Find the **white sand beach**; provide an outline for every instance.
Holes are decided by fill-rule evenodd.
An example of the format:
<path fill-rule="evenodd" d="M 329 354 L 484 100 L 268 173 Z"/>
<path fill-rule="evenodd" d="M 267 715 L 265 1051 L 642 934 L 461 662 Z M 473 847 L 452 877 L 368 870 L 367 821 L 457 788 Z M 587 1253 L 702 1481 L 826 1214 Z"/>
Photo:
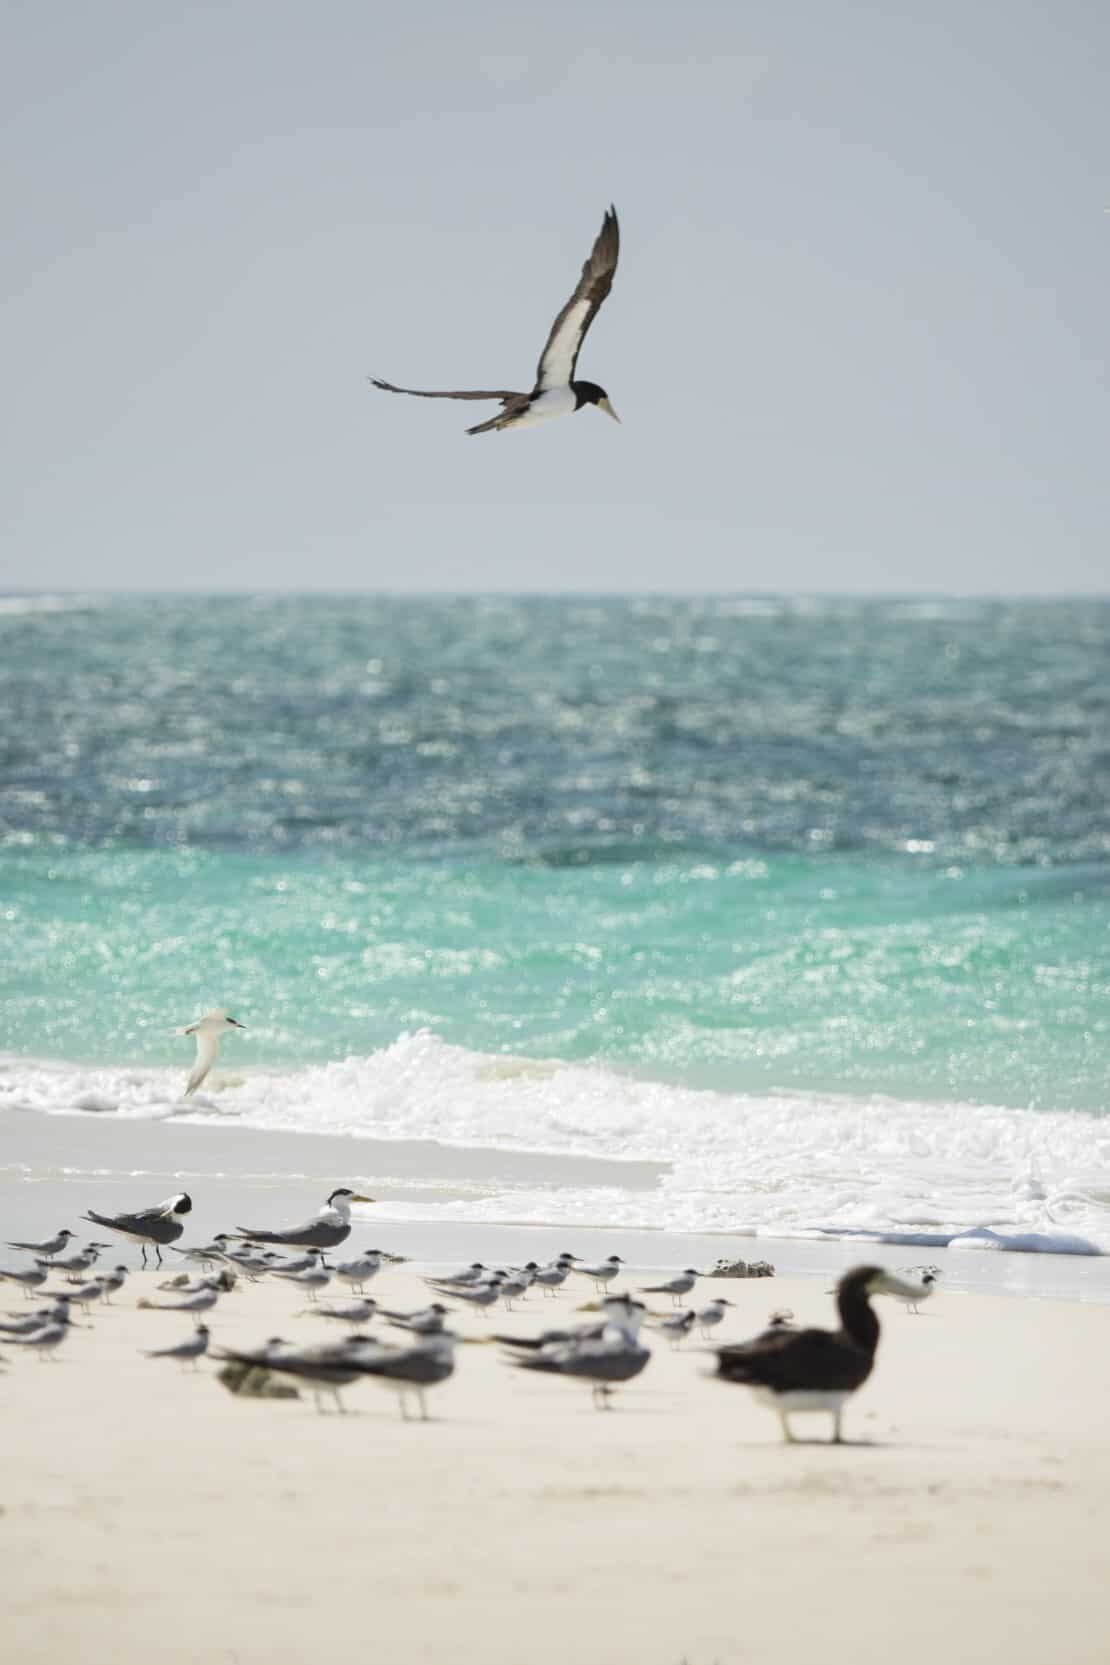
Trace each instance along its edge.
<path fill-rule="evenodd" d="M 392 1396 L 370 1381 L 347 1390 L 348 1415 L 318 1414 L 309 1397 L 287 1402 L 236 1399 L 217 1383 L 211 1360 L 195 1374 L 140 1352 L 184 1336 L 189 1319 L 135 1306 L 158 1278 L 134 1274 L 112 1308 L 94 1311 L 50 1364 L 5 1348 L 0 1437 L 6 1647 L 21 1661 L 196 1659 L 277 1665 L 348 1651 L 400 1665 L 446 1659 L 504 1665 L 737 1665 L 744 1660 L 926 1663 L 941 1658 L 1078 1665 L 1104 1660 L 1105 1513 L 1110 1487 L 1104 1399 L 1110 1312 L 1104 1305 L 941 1293 L 917 1318 L 887 1300 L 876 1372 L 846 1412 L 847 1446 L 782 1445 L 775 1417 L 741 1390 L 704 1378 L 711 1362 L 693 1341 L 674 1352 L 656 1336 L 652 1363 L 606 1415 L 593 1410 L 584 1387 L 510 1370 L 492 1344 L 462 1347 L 455 1379 L 431 1394 L 432 1422 L 403 1424 Z M 238 1288 L 210 1316 L 215 1342 L 254 1343 L 273 1333 L 314 1340 L 327 1328 L 295 1290 L 272 1281 Z M 829 1322 L 833 1307 L 823 1279 L 700 1283 L 698 1297 L 725 1292 L 738 1303 L 721 1335 L 740 1338 L 761 1326 L 771 1306 L 791 1305 L 801 1321 Z M 495 1328 L 529 1331 L 570 1315 L 591 1290 L 581 1278 L 555 1301 L 531 1294 L 515 1314 L 459 1315 L 457 1329 L 479 1339 Z M 389 1304 L 419 1304 L 428 1292 L 412 1266 L 384 1269 L 372 1290 Z M 825 1439 L 828 1418 L 805 1417 L 797 1431 Z"/>

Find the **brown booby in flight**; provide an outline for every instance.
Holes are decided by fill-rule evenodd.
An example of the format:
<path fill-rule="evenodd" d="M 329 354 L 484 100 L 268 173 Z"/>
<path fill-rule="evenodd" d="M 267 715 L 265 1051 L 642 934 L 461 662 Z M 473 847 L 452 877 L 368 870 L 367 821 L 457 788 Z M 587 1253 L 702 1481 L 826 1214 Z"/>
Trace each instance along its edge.
<path fill-rule="evenodd" d="M 471 434 L 521 427 L 594 405 L 619 422 L 605 390 L 594 382 L 575 379 L 578 355 L 587 331 L 610 290 L 619 255 L 619 228 L 615 208 L 609 208 L 574 292 L 556 318 L 539 361 L 535 384 L 530 394 L 504 390 L 462 391 L 428 391 L 403 388 L 373 377 L 372 384 L 380 389 L 419 397 L 501 401 L 502 413 L 466 430 Z"/>

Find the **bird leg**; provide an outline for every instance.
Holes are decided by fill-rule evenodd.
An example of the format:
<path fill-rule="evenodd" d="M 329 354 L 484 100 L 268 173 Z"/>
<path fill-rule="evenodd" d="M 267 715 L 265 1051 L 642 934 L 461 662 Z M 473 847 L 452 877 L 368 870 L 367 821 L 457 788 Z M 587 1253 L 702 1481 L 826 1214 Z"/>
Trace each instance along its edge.
<path fill-rule="evenodd" d="M 142 1260 L 143 1269 L 146 1269 L 147 1265 L 147 1250 L 145 1242 L 141 1244 Z"/>
<path fill-rule="evenodd" d="M 842 1408 L 837 1408 L 833 1413 L 833 1434 L 831 1443 L 843 1443 L 841 1423 L 842 1413 Z"/>
<path fill-rule="evenodd" d="M 783 1434 L 784 1441 L 787 1443 L 796 1443 L 791 1429 L 788 1415 L 786 1411 L 779 1409 L 779 1416 Z"/>

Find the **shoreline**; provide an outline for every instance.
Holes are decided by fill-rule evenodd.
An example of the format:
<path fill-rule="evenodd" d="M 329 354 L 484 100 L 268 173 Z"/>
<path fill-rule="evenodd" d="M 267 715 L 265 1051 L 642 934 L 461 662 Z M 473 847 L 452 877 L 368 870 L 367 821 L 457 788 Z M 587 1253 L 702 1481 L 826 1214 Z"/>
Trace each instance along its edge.
<path fill-rule="evenodd" d="M 355 1238 L 404 1254 L 419 1263 L 544 1258 L 571 1247 L 588 1258 L 612 1253 L 615 1241 L 629 1246 L 628 1259 L 646 1271 L 690 1263 L 706 1269 L 721 1257 L 771 1261 L 778 1275 L 830 1281 L 849 1265 L 869 1257 L 892 1266 L 926 1262 L 941 1266 L 945 1290 L 1110 1304 L 1110 1257 L 943 1249 L 856 1236 L 780 1236 L 747 1230 L 688 1232 L 625 1226 L 604 1216 L 616 1168 L 623 1188 L 651 1194 L 667 1173 L 667 1165 L 596 1157 L 569 1157 L 329 1134 L 289 1133 L 170 1120 L 127 1120 L 81 1112 L 44 1116 L 34 1112 L 0 1111 L 0 1214 L 4 1238 L 30 1238 L 67 1223 L 75 1230 L 89 1205 L 110 1211 L 148 1204 L 178 1189 L 189 1189 L 195 1204 L 183 1242 L 193 1242 L 233 1225 L 279 1226 L 307 1217 L 335 1185 L 349 1183 L 377 1198 L 374 1207 L 356 1210 Z M 483 1203 L 519 1194 L 531 1204 L 538 1188 L 571 1187 L 597 1203 L 581 1223 L 481 1218 Z M 138 1264 L 129 1244 L 117 1258 Z M 437 1178 L 425 1178 L 433 1156 Z"/>

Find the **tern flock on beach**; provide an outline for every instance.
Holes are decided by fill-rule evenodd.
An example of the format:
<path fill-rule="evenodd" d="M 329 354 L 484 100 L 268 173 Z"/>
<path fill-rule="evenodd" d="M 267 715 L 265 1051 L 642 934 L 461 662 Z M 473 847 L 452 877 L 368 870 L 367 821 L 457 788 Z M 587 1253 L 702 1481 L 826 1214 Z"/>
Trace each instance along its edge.
<path fill-rule="evenodd" d="M 278 1230 L 238 1227 L 191 1246 L 178 1245 L 193 1199 L 179 1192 L 156 1205 L 114 1215 L 90 1209 L 85 1217 L 140 1246 L 145 1269 L 150 1249 L 164 1271 L 163 1248 L 177 1257 L 177 1267 L 157 1284 L 158 1299 L 141 1297 L 139 1309 L 190 1314 L 196 1327 L 172 1345 L 143 1349 L 149 1359 L 170 1360 L 195 1373 L 206 1356 L 258 1382 L 286 1381 L 343 1410 L 341 1390 L 368 1378 L 396 1393 L 402 1417 L 427 1419 L 427 1392 L 453 1376 L 459 1344 L 496 1343 L 514 1370 L 555 1376 L 587 1386 L 597 1409 L 610 1410 L 614 1392 L 643 1373 L 652 1356 L 641 1331 L 658 1333 L 676 1350 L 696 1331 L 703 1342 L 712 1338 L 736 1304 L 722 1295 L 681 1308 L 701 1276 L 693 1266 L 631 1292 L 612 1288 L 625 1263 L 616 1253 L 592 1264 L 568 1249 L 546 1264 L 488 1265 L 480 1261 L 423 1278 L 433 1300 L 408 1311 L 366 1294 L 367 1285 L 405 1258 L 371 1246 L 343 1260 L 335 1257 L 352 1233 L 352 1207 L 372 1200 L 348 1187 L 337 1187 L 314 1215 L 297 1226 Z M 870 1298 L 891 1294 L 911 1312 L 936 1289 L 937 1268 L 914 1268 L 898 1276 L 870 1264 L 847 1271 L 836 1287 L 839 1329 L 797 1328 L 790 1312 L 776 1312 L 757 1336 L 700 1349 L 715 1358 L 717 1380 L 745 1385 L 778 1412 L 785 1440 L 795 1440 L 790 1418 L 797 1412 L 826 1411 L 833 1418 L 833 1440 L 840 1444 L 843 1406 L 871 1375 L 881 1330 Z M 125 1264 L 97 1272 L 98 1257 L 108 1246 L 97 1239 L 68 1254 L 75 1233 L 66 1228 L 38 1241 L 12 1241 L 7 1247 L 32 1257 L 32 1266 L 0 1269 L 0 1278 L 42 1304 L 31 1312 L 12 1311 L 0 1325 L 0 1364 L 8 1347 L 31 1351 L 42 1361 L 54 1359 L 74 1327 L 73 1311 L 110 1304 L 129 1278 Z M 349 1333 L 305 1346 L 275 1335 L 251 1344 L 214 1344 L 206 1316 L 244 1283 L 254 1284 L 274 1279 L 310 1303 L 305 1311 Z M 591 1286 L 594 1297 L 578 1309 L 586 1319 L 520 1334 L 488 1327 L 488 1316 L 496 1306 L 509 1312 L 538 1291 L 541 1302 L 554 1298 L 573 1277 Z M 455 1319 L 469 1315 L 486 1319 L 485 1334 L 454 1329 Z M 343 1286 L 345 1300 L 319 1301 L 333 1283 Z M 646 1299 L 669 1295 L 672 1308 L 655 1311 Z M 389 1337 L 366 1330 L 376 1321 Z M 65 1277 L 63 1288 L 42 1286 Z"/>

